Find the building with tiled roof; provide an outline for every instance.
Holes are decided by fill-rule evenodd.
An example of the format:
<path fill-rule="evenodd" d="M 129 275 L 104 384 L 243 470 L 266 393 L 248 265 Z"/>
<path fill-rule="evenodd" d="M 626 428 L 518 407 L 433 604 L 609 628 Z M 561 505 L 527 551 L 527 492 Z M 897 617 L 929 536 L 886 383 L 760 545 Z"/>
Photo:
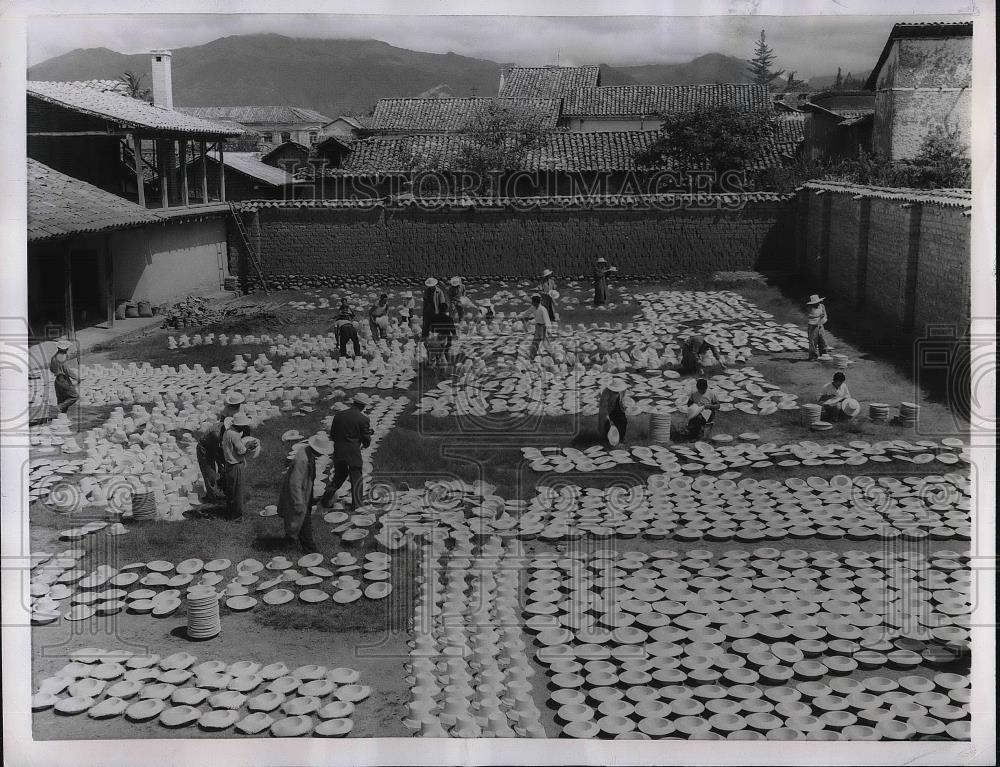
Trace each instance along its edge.
<path fill-rule="evenodd" d="M 178 111 L 157 106 L 115 91 L 102 90 L 71 82 L 29 81 L 26 86 L 30 112 L 34 102 L 54 105 L 77 113 L 113 123 L 121 129 L 134 129 L 178 136 L 223 138 L 240 135 L 241 131 L 228 124 L 222 124 Z"/>
<path fill-rule="evenodd" d="M 595 65 L 576 67 L 565 67 L 553 66 L 531 67 L 514 66 L 501 72 L 498 95 L 507 97 L 526 98 L 558 98 L 567 96 L 572 91 L 588 87 L 598 86 L 600 82 L 600 67 Z"/>
<path fill-rule="evenodd" d="M 282 168 L 264 162 L 256 152 L 226 152 L 223 158 L 226 170 L 227 200 L 234 201 L 282 197 L 295 182 L 294 176 Z M 218 184 L 218 159 L 209 156 L 208 163 L 209 185 Z M 188 167 L 189 181 L 192 185 L 196 183 L 199 170 L 197 161 L 192 161 Z"/>
<path fill-rule="evenodd" d="M 261 135 L 261 144 L 275 145 L 288 141 L 293 141 L 310 147 L 320 140 L 323 127 L 331 122 L 331 118 L 311 109 L 291 106 L 208 106 L 206 107 L 184 107 L 178 108 L 184 113 L 207 119 L 222 120 L 239 123 L 249 130 Z"/>
<path fill-rule="evenodd" d="M 630 129 L 655 130 L 660 128 L 659 114 L 689 112 L 700 106 L 715 106 L 728 105 L 748 111 L 771 111 L 772 107 L 766 88 L 753 84 L 729 84 L 725 85 L 657 85 L 601 86 L 578 89 L 567 94 L 563 100 L 563 122 L 569 130 L 585 131 L 626 130 Z"/>
<path fill-rule="evenodd" d="M 528 152 L 521 170 L 534 171 L 597 172 L 625 172 L 641 169 L 635 160 L 636 155 L 648 149 L 661 135 L 659 131 L 555 132 L 550 133 L 542 146 Z M 405 173 L 415 168 L 432 168 L 450 171 L 464 170 L 461 157 L 468 140 L 460 134 L 423 134 L 394 137 L 373 137 L 355 142 L 340 171 L 359 175 Z M 795 152 L 802 135 L 801 120 L 784 120 L 778 119 L 772 140 L 764 143 L 759 156 L 749 168 L 756 171 L 779 166 Z"/>
<path fill-rule="evenodd" d="M 27 158 L 27 192 L 28 242 L 32 243 L 84 233 L 96 233 L 139 226 L 160 221 L 154 213 L 127 200 L 55 170 L 33 159 Z"/>
<path fill-rule="evenodd" d="M 928 132 L 940 126 L 955 131 L 966 147 L 970 147 L 971 135 L 972 22 L 954 23 L 895 24 L 865 85 L 866 89 L 875 92 L 875 109 L 872 142 L 872 151 L 890 160 L 905 160 L 915 156 Z"/>
<path fill-rule="evenodd" d="M 453 98 L 437 99 L 385 98 L 378 101 L 368 127 L 372 133 L 387 135 L 397 135 L 409 133 L 443 133 L 461 131 L 482 110 L 495 103 L 538 114 L 542 127 L 549 129 L 557 128 L 560 116 L 560 101 L 556 99 L 522 98 Z"/>

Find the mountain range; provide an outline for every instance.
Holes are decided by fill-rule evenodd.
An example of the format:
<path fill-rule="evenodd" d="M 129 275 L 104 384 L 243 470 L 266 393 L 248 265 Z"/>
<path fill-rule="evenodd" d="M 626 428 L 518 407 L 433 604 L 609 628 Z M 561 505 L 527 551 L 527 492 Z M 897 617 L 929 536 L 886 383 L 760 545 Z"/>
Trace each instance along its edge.
<path fill-rule="evenodd" d="M 440 54 L 408 50 L 375 40 L 299 39 L 276 34 L 228 36 L 201 45 L 173 49 L 172 72 L 175 106 L 292 105 L 314 109 L 332 118 L 342 114 L 367 114 L 379 98 L 390 97 L 495 95 L 502 63 L 450 53 Z M 745 60 L 712 52 L 685 63 L 632 66 L 601 65 L 601 85 L 726 83 L 747 81 Z M 28 80 L 64 80 L 113 79 L 128 71 L 146 75 L 145 84 L 150 82 L 150 56 L 146 54 L 124 54 L 104 48 L 77 49 L 28 67 Z"/>

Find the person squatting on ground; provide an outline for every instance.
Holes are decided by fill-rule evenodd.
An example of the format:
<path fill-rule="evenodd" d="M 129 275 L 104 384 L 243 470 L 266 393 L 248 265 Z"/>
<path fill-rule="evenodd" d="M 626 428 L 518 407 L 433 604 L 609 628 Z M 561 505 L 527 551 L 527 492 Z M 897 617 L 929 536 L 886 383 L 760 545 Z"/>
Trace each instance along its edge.
<path fill-rule="evenodd" d="M 388 294 L 382 293 L 369 311 L 369 321 L 372 337 L 376 340 L 388 338 L 389 320 Z"/>
<path fill-rule="evenodd" d="M 832 382 L 825 385 L 818 397 L 816 402 L 822 406 L 822 419 L 828 422 L 853 418 L 860 410 L 860 406 L 857 401 L 852 398 L 846 383 L 846 375 L 841 372 L 836 372 L 833 377 Z"/>
<path fill-rule="evenodd" d="M 334 451 L 334 445 L 326 436 L 321 434 L 310 437 L 306 444 L 301 446 L 296 450 L 285 471 L 278 504 L 278 513 L 284 521 L 285 543 L 290 546 L 299 545 L 305 554 L 319 551 L 313 535 L 312 513 L 315 502 L 314 488 L 316 476 L 316 460 L 318 455 L 328 455 Z"/>
<path fill-rule="evenodd" d="M 50 360 L 49 368 L 54 377 L 54 386 L 56 394 L 58 410 L 64 413 L 78 401 L 79 395 L 76 386 L 79 382 L 79 376 L 70 370 L 68 363 L 68 352 L 71 346 L 68 341 L 58 341 L 56 345 L 57 351 Z"/>
<path fill-rule="evenodd" d="M 360 344 L 356 323 L 356 316 L 346 299 L 342 304 L 336 319 L 335 324 L 339 348 L 339 354 L 342 358 L 346 356 L 348 343 L 352 344 L 355 357 L 361 357 Z"/>
<path fill-rule="evenodd" d="M 460 323 L 463 318 L 465 309 L 463 300 L 466 294 L 462 278 L 458 276 L 454 276 L 449 281 L 448 295 L 447 300 L 449 313 L 452 319 L 456 323 Z"/>
<path fill-rule="evenodd" d="M 812 294 L 807 302 L 807 325 L 809 360 L 815 360 L 833 350 L 829 347 L 825 334 L 825 325 L 828 318 L 824 303 L 824 298 L 816 294 Z"/>
<path fill-rule="evenodd" d="M 689 439 L 696 440 L 700 438 L 707 424 L 713 422 L 716 414 L 721 406 L 720 402 L 715 392 L 709 389 L 708 381 L 700 377 L 696 382 L 696 389 L 689 397 L 687 403 L 687 409 L 688 420 L 686 426 L 686 435 Z"/>
<path fill-rule="evenodd" d="M 351 406 L 334 414 L 330 434 L 333 444 L 333 478 L 322 496 L 321 505 L 329 507 L 341 485 L 349 478 L 351 483 L 352 499 L 352 506 L 355 511 L 363 504 L 364 493 L 363 486 L 363 460 L 361 450 L 370 446 L 372 433 L 369 418 L 363 413 L 370 404 L 370 398 L 365 394 L 360 392 L 354 395 Z"/>
<path fill-rule="evenodd" d="M 599 257 L 596 262 L 594 273 L 594 306 L 606 305 L 608 298 L 608 274 L 617 271 L 617 268 L 608 266 L 605 257 Z"/>
<path fill-rule="evenodd" d="M 435 316 L 443 312 L 447 313 L 447 302 L 444 293 L 440 287 L 436 278 L 428 277 L 424 284 L 421 337 L 426 340 L 431 331 L 431 326 L 435 319 Z"/>
<path fill-rule="evenodd" d="M 705 372 L 705 358 L 710 352 L 722 369 L 726 369 L 718 344 L 718 340 L 714 335 L 703 336 L 699 334 L 693 334 L 685 339 L 681 348 L 681 360 L 678 372 L 685 373 L 695 373 L 703 376 Z"/>
<path fill-rule="evenodd" d="M 252 457 L 259 455 L 260 445 L 259 441 L 247 435 L 251 425 L 250 419 L 243 413 L 238 413 L 226 421 L 222 439 L 222 451 L 225 464 L 225 472 L 226 518 L 240 521 L 243 517 L 247 498 L 246 487 L 246 459 L 248 454 Z"/>
<path fill-rule="evenodd" d="M 598 425 L 602 439 L 612 445 L 616 445 L 625 442 L 628 424 L 626 409 L 628 401 L 625 382 L 619 379 L 614 379 L 607 384 L 600 397 L 598 413 Z M 611 431 L 613 426 L 615 432 Z"/>
<path fill-rule="evenodd" d="M 532 321 L 534 330 L 529 353 L 529 359 L 534 359 L 543 343 L 548 348 L 548 338 L 551 322 L 548 310 L 542 304 L 542 298 L 538 295 L 534 295 L 531 300 L 533 307 L 521 316 Z"/>

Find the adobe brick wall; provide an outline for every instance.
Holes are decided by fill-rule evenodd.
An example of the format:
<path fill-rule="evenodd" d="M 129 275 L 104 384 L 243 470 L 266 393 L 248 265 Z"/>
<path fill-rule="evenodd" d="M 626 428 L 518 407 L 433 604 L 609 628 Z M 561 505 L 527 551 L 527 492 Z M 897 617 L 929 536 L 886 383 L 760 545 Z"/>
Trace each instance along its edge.
<path fill-rule="evenodd" d="M 964 331 L 971 308 L 970 295 L 971 290 L 970 273 L 971 234 L 970 218 L 961 216 L 957 209 L 925 206 L 922 212 L 919 243 L 920 253 L 916 274 L 916 292 L 918 299 L 915 304 L 914 319 L 915 329 L 923 335 L 927 325 L 945 323 L 957 326 L 960 333 Z"/>
<path fill-rule="evenodd" d="M 797 224 L 806 232 L 797 240 L 809 250 L 799 256 L 803 274 L 816 287 L 802 293 L 819 291 L 857 304 L 864 314 L 922 336 L 928 324 L 952 323 L 964 332 L 970 307 L 971 219 L 963 214 L 963 208 L 929 203 L 908 203 L 871 197 L 854 198 L 854 192 L 826 191 L 822 196 L 807 188 L 800 192 L 799 210 L 806 211 L 806 220 Z M 811 254 L 826 252 L 828 260 L 827 280 L 815 281 L 820 273 L 819 261 Z M 829 224 L 824 228 L 823 200 L 829 200 Z"/>
<path fill-rule="evenodd" d="M 245 214 L 251 236 L 258 239 L 265 274 L 275 277 L 292 276 L 300 278 L 295 284 L 331 284 L 339 278 L 364 275 L 422 278 L 428 276 L 535 276 L 547 267 L 562 275 L 590 275 L 596 257 L 603 256 L 626 277 L 791 267 L 794 250 L 795 201 L 789 201 L 748 203 L 742 210 L 558 210 L 554 211 L 480 210 L 467 211 L 353 210 L 261 207 L 255 216 L 259 227 Z M 246 274 L 240 243 L 231 236 L 231 273 Z"/>

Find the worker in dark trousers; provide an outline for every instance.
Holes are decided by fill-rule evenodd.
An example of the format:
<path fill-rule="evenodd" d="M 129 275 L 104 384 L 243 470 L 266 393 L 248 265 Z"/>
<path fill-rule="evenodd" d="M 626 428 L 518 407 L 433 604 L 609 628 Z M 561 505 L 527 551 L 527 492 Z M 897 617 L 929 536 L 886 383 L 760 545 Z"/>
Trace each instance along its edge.
<path fill-rule="evenodd" d="M 361 391 L 354 395 L 351 406 L 336 413 L 331 426 L 330 435 L 334 445 L 333 456 L 333 478 L 327 487 L 321 500 L 323 506 L 330 506 L 338 489 L 349 478 L 351 483 L 352 497 L 352 506 L 355 511 L 363 505 L 364 492 L 363 485 L 363 466 L 362 449 L 370 446 L 373 432 L 368 417 L 363 413 L 370 404 L 370 398 Z"/>

